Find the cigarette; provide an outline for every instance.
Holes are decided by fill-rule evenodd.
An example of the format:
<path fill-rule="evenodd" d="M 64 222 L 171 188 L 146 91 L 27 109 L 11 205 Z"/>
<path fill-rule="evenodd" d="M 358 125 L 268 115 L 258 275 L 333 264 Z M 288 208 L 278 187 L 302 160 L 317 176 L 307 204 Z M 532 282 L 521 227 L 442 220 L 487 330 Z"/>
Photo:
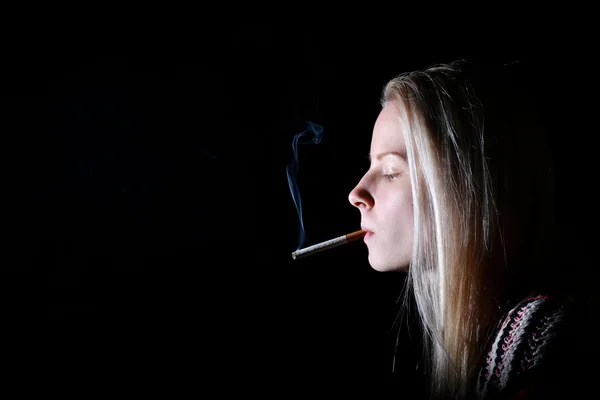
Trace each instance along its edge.
<path fill-rule="evenodd" d="M 351 233 L 310 246 L 303 249 L 298 250 L 292 253 L 292 257 L 294 260 L 326 250 L 363 238 L 368 231 L 360 230 Z"/>

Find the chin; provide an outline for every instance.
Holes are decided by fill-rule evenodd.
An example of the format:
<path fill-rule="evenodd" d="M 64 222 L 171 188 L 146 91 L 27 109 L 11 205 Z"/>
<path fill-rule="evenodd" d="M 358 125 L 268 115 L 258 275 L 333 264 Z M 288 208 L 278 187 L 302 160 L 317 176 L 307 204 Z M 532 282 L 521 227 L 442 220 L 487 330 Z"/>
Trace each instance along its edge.
<path fill-rule="evenodd" d="M 403 263 L 405 262 L 393 262 L 390 260 L 385 260 L 376 258 L 369 255 L 369 263 L 371 267 L 375 270 L 379 272 L 389 272 L 394 271 L 407 272 L 409 268 L 409 262 Z"/>

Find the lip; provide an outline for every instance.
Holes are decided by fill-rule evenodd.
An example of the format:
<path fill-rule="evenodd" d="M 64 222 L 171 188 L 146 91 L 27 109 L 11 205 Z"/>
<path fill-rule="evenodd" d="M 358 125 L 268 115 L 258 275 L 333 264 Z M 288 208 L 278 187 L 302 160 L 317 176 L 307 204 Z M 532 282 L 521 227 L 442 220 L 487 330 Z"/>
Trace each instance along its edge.
<path fill-rule="evenodd" d="M 368 228 L 363 226 L 361 226 L 361 229 L 367 232 L 365 236 L 364 237 L 365 242 L 367 240 L 374 235 L 374 232 Z"/>

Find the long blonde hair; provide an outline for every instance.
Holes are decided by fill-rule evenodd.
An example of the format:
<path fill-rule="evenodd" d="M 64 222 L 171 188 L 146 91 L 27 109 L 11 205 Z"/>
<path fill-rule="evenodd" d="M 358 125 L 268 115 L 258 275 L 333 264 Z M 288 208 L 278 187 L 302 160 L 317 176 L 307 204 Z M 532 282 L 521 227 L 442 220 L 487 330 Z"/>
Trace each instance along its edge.
<path fill-rule="evenodd" d="M 498 322 L 504 305 L 531 289 L 525 275 L 516 282 L 511 278 L 517 271 L 543 264 L 552 239 L 552 164 L 544 140 L 542 126 L 524 93 L 509 91 L 508 81 L 493 81 L 491 86 L 483 78 L 482 71 L 469 62 L 463 60 L 399 75 L 387 83 L 383 91 L 382 106 L 391 103 L 397 105 L 405 138 L 414 206 L 414 245 L 403 305 L 414 299 L 422 325 L 432 396 L 436 398 L 464 398 L 470 391 L 482 362 L 486 345 Z"/>

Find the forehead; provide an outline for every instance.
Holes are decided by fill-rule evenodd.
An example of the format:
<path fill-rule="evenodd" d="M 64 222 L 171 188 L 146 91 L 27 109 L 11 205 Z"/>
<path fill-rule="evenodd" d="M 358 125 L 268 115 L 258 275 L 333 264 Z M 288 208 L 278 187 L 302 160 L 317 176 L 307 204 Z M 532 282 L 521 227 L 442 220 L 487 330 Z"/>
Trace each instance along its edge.
<path fill-rule="evenodd" d="M 377 154 L 390 151 L 405 152 L 405 142 L 400 121 L 400 114 L 399 114 L 396 103 L 389 103 L 381 110 L 376 121 L 374 126 L 371 144 L 371 155 L 374 156 Z"/>

